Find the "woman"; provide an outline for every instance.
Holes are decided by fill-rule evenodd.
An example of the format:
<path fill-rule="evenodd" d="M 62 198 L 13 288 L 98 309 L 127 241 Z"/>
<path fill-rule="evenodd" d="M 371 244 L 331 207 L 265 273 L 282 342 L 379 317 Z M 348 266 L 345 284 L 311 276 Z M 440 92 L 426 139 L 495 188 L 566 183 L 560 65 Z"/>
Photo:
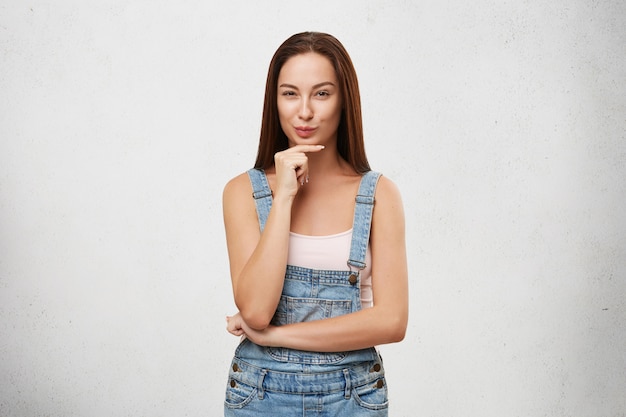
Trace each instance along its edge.
<path fill-rule="evenodd" d="M 234 299 L 240 312 L 227 319 L 227 330 L 235 335 L 244 335 L 230 367 L 225 404 L 225 416 L 290 416 L 320 412 L 330 416 L 386 416 L 388 407 L 387 390 L 382 363 L 375 346 L 404 339 L 408 315 L 408 290 L 403 207 L 398 190 L 390 180 L 370 170 L 364 149 L 359 91 L 356 74 L 349 56 L 339 41 L 328 34 L 306 32 L 293 35 L 278 48 L 271 61 L 267 79 L 259 148 L 254 169 L 232 179 L 225 187 L 223 197 L 224 218 Z"/>

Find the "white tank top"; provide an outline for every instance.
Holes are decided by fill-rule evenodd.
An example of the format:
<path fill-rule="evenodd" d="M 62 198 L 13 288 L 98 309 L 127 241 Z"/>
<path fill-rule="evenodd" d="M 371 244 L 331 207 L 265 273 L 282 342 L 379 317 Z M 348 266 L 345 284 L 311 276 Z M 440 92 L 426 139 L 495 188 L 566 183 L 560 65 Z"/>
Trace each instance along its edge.
<path fill-rule="evenodd" d="M 290 232 L 289 250 L 287 263 L 290 265 L 319 270 L 348 270 L 347 261 L 349 258 L 352 235 L 352 228 L 348 231 L 336 234 L 324 236 L 315 236 L 303 235 Z M 373 306 L 373 297 L 371 279 L 371 251 L 368 244 L 366 256 L 366 268 L 361 271 L 361 298 L 362 308 L 367 308 Z"/>

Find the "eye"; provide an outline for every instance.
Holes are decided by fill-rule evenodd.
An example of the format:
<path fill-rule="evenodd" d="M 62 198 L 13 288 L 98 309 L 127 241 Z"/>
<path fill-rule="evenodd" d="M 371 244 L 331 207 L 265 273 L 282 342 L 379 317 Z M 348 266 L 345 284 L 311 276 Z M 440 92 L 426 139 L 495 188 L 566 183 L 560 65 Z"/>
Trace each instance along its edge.
<path fill-rule="evenodd" d="M 319 91 L 315 94 L 319 97 L 328 97 L 330 94 L 331 93 L 326 90 L 321 90 L 323 91 Z"/>
<path fill-rule="evenodd" d="M 294 91 L 290 90 L 286 90 L 281 93 L 282 96 L 291 97 L 296 95 L 296 93 Z"/>

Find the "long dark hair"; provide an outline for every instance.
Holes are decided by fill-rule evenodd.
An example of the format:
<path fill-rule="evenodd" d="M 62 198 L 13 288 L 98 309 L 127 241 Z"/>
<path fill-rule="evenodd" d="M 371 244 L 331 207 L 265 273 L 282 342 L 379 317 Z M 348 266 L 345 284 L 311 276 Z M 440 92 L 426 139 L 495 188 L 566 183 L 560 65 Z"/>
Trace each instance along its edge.
<path fill-rule="evenodd" d="M 292 36 L 282 43 L 275 53 L 270 63 L 267 77 L 260 138 L 255 168 L 266 169 L 274 165 L 274 154 L 288 148 L 288 140 L 280 125 L 277 106 L 278 77 L 281 69 L 285 62 L 293 56 L 310 52 L 315 52 L 329 59 L 335 70 L 343 103 L 341 118 L 338 128 L 337 143 L 338 152 L 353 168 L 356 172 L 361 174 L 370 170 L 364 146 L 360 96 L 357 77 L 353 64 L 347 52 L 341 43 L 332 35 L 316 32 L 303 32 Z"/>

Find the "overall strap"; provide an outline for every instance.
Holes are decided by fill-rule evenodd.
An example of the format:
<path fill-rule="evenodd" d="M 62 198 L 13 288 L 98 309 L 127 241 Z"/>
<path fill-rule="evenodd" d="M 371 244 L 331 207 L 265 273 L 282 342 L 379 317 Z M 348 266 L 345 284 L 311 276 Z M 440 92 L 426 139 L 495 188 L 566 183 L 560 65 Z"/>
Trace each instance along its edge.
<path fill-rule="evenodd" d="M 253 190 L 252 196 L 255 200 L 256 210 L 261 232 L 263 232 L 272 204 L 272 192 L 270 188 L 264 171 L 260 169 L 251 169 L 247 171 Z"/>
<path fill-rule="evenodd" d="M 348 265 L 363 270 L 366 266 L 365 260 L 369 240 L 374 202 L 374 197 L 377 184 L 381 174 L 372 170 L 363 175 L 356 198 L 353 225 L 352 240 Z"/>

